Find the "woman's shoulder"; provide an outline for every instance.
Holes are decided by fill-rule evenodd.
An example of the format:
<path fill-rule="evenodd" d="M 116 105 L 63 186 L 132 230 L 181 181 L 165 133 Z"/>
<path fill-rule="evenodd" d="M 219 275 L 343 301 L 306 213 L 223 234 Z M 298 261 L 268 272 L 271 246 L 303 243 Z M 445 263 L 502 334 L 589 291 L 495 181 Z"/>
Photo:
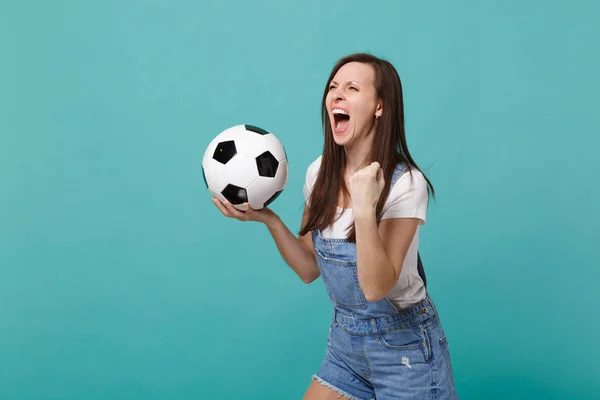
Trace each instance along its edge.
<path fill-rule="evenodd" d="M 396 169 L 396 175 L 393 180 L 390 190 L 398 195 L 399 195 L 408 191 L 422 191 L 423 189 L 427 190 L 427 182 L 424 174 L 418 169 L 400 165 Z"/>
<path fill-rule="evenodd" d="M 315 181 L 319 171 L 321 165 L 322 155 L 320 155 L 310 163 L 306 170 L 306 179 L 313 182 Z"/>
<path fill-rule="evenodd" d="M 321 163 L 323 156 L 324 155 L 320 154 L 310 163 L 309 168 L 316 169 L 318 169 Z"/>
<path fill-rule="evenodd" d="M 384 206 L 384 215 L 382 218 L 406 217 L 408 216 L 421 218 L 424 224 L 426 217 L 426 213 L 428 202 L 428 186 L 424 174 L 417 168 L 404 169 L 400 169 L 400 175 L 395 183 L 391 187 Z"/>
<path fill-rule="evenodd" d="M 303 186 L 303 191 L 305 199 L 307 202 L 309 197 L 317 178 L 319 170 L 321 164 L 322 154 L 314 160 L 308 166 L 306 171 L 305 182 Z"/>

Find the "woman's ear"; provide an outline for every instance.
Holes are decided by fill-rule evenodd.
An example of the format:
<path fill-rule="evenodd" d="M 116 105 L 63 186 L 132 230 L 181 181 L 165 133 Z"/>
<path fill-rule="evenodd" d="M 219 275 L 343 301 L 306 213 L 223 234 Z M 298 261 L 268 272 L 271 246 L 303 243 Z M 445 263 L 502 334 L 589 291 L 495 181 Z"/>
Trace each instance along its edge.
<path fill-rule="evenodd" d="M 382 104 L 380 100 L 377 104 L 375 112 L 375 117 L 377 118 L 381 117 L 383 111 L 382 106 Z"/>

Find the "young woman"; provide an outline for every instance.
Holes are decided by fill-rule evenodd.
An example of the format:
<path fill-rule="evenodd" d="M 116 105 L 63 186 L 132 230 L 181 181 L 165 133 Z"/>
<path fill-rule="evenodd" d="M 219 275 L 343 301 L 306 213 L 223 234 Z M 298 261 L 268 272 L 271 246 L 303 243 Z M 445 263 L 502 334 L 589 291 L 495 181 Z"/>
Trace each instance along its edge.
<path fill-rule="evenodd" d="M 425 223 L 429 196 L 434 194 L 433 187 L 411 157 L 405 139 L 402 85 L 396 70 L 389 62 L 368 54 L 356 54 L 340 59 L 331 72 L 322 99 L 322 117 L 324 129 L 324 151 L 308 168 L 304 187 L 305 209 L 297 238 L 271 209 L 238 211 L 230 204 L 212 200 L 225 216 L 245 221 L 259 221 L 267 226 L 283 258 L 304 282 L 309 283 L 321 275 L 334 309 L 324 361 L 305 394 L 304 399 L 457 399 L 447 339 L 438 314 L 417 267 L 420 226 Z"/>

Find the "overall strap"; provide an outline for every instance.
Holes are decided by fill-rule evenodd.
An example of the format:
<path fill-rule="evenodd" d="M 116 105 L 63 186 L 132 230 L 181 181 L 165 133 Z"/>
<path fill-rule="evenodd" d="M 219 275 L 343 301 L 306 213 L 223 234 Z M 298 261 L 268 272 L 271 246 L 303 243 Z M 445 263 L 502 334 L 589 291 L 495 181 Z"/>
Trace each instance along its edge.
<path fill-rule="evenodd" d="M 401 163 L 396 166 L 391 179 L 390 187 L 391 189 L 403 174 L 409 171 L 408 165 Z"/>

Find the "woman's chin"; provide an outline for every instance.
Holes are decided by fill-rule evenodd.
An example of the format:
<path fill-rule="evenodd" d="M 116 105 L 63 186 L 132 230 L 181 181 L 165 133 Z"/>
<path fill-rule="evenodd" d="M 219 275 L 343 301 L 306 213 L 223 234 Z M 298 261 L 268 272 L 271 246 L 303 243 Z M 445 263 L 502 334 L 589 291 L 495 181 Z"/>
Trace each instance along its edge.
<path fill-rule="evenodd" d="M 339 146 L 344 146 L 350 143 L 352 139 L 352 136 L 349 128 L 348 128 L 342 132 L 339 132 L 333 131 L 333 138 L 336 144 L 341 145 Z"/>

